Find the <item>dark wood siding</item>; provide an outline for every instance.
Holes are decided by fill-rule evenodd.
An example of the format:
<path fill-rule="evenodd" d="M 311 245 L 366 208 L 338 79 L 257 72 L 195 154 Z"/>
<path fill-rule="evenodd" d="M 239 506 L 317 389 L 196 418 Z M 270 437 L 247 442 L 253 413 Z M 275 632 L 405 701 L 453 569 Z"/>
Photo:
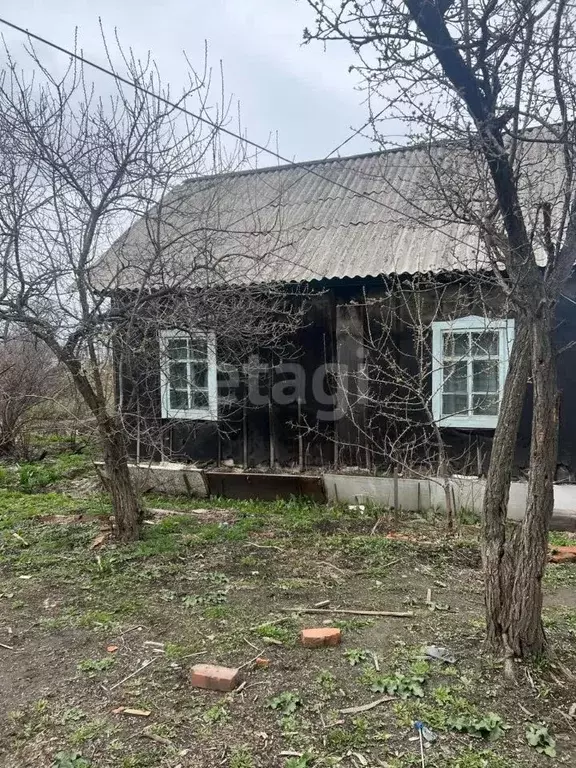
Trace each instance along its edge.
<path fill-rule="evenodd" d="M 362 437 L 355 433 L 353 422 L 345 417 L 336 423 L 329 418 L 317 419 L 318 411 L 330 412 L 337 400 L 334 395 L 331 405 L 315 399 L 312 384 L 319 367 L 339 361 L 355 367 L 362 364 L 362 335 L 372 320 L 362 301 L 386 295 L 386 286 L 382 280 L 350 281 L 328 282 L 306 300 L 308 305 L 302 325 L 293 337 L 290 354 L 284 357 L 272 356 L 273 370 L 260 375 L 258 386 L 263 399 L 287 378 L 278 366 L 285 362 L 299 363 L 305 373 L 305 387 L 299 400 L 295 395 L 290 402 L 254 405 L 245 402 L 247 381 L 242 378 L 233 390 L 237 403 L 221 407 L 218 422 L 165 421 L 161 419 L 158 367 L 153 364 L 158 354 L 154 337 L 148 340 L 150 354 L 138 360 L 138 356 L 122 355 L 122 367 L 117 366 L 117 392 L 131 430 L 131 452 L 141 458 L 186 460 L 213 465 L 232 462 L 238 466 L 266 468 L 270 466 L 297 468 L 352 466 L 371 470 L 385 467 L 381 458 L 372 454 Z M 556 340 L 559 351 L 558 374 L 561 393 L 560 414 L 559 479 L 576 480 L 576 282 L 572 280 L 559 304 Z M 486 472 L 493 435 L 493 430 L 443 428 L 443 435 L 457 470 L 475 475 L 480 467 Z M 529 458 L 531 394 L 528 390 L 518 439 L 514 475 L 519 476 L 526 470 Z M 394 354 L 410 353 L 411 334 L 397 318 L 394 329 L 397 350 Z M 453 310 L 453 299 L 449 289 L 444 296 L 440 314 Z M 482 313 L 482 305 L 474 306 L 474 292 L 470 288 L 470 302 L 465 314 Z M 355 416 L 362 420 L 362 397 L 352 398 L 352 407 L 359 409 Z M 324 380 L 325 398 L 335 394 L 329 376 Z M 378 429 L 387 430 L 386 420 L 381 420 Z M 261 359 L 267 360 L 267 351 L 262 350 Z M 461 291 L 465 281 L 457 287 Z"/>

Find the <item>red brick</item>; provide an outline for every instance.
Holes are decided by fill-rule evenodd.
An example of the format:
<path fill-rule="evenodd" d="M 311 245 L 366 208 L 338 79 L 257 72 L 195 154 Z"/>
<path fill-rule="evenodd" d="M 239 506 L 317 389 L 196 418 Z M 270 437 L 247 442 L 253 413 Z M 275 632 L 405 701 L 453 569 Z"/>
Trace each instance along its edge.
<path fill-rule="evenodd" d="M 233 690 L 237 687 L 239 680 L 239 669 L 207 664 L 197 664 L 191 668 L 191 683 L 195 687 L 218 691 L 228 692 Z"/>
<path fill-rule="evenodd" d="M 325 627 L 320 628 L 312 628 L 302 630 L 300 638 L 301 642 L 304 647 L 313 648 L 328 646 L 336 646 L 340 644 L 341 640 L 341 630 L 337 628 Z"/>
<path fill-rule="evenodd" d="M 255 661 L 255 666 L 259 669 L 263 669 L 268 668 L 270 664 L 270 660 L 268 658 L 262 657 L 258 657 Z"/>

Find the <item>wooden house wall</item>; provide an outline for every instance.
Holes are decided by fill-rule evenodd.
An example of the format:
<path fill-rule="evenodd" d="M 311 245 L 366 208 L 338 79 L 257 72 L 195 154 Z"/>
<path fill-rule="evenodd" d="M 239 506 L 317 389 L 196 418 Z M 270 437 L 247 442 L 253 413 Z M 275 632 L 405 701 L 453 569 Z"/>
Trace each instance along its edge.
<path fill-rule="evenodd" d="M 304 321 L 294 336 L 294 353 L 290 359 L 304 367 L 307 387 L 299 406 L 297 400 L 284 404 L 242 405 L 246 382 L 241 380 L 236 392 L 238 403 L 220 408 L 218 422 L 165 421 L 161 419 L 158 365 L 152 367 L 155 339 L 149 341 L 151 352 L 145 361 L 123 359 L 117 383 L 127 421 L 142 426 L 131 430 L 130 452 L 139 458 L 185 460 L 215 465 L 232 461 L 238 466 L 265 468 L 269 466 L 299 468 L 350 466 L 374 470 L 384 462 L 369 449 L 356 425 L 362 425 L 363 411 L 361 392 L 351 392 L 348 399 L 355 411 L 353 419 L 345 417 L 335 421 L 315 419 L 318 409 L 327 410 L 326 403 L 315 403 L 312 388 L 314 373 L 320 364 L 341 362 L 358 371 L 365 361 L 362 351 L 363 337 L 380 308 L 369 304 L 377 299 L 384 305 L 390 291 L 382 280 L 337 282 L 324 286 L 317 295 L 307 300 L 309 304 Z M 560 393 L 560 414 L 559 473 L 562 479 L 576 479 L 576 294 L 575 282 L 569 284 L 559 305 L 556 338 L 559 351 L 558 374 Z M 476 473 L 487 468 L 493 434 L 492 430 L 443 428 L 443 438 L 458 469 L 465 473 Z M 468 305 L 462 314 L 483 314 L 487 304 L 493 307 L 495 317 L 501 308 L 501 297 L 495 292 L 476 292 L 464 283 L 446 285 L 439 308 L 434 294 L 430 294 L 429 311 L 439 319 L 452 314 L 468 290 Z M 517 445 L 514 475 L 522 475 L 529 459 L 531 394 L 528 390 Z M 411 333 L 397 307 L 393 311 L 395 346 L 411 354 Z M 262 396 L 279 382 L 279 375 L 264 374 L 259 382 Z M 379 429 L 388 429 L 383 419 Z M 137 402 L 139 419 L 134 417 Z"/>

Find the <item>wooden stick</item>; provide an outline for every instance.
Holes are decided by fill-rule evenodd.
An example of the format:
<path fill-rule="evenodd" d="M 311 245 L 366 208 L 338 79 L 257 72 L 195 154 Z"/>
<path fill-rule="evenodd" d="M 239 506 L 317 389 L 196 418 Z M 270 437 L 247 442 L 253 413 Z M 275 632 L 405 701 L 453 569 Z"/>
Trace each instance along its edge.
<path fill-rule="evenodd" d="M 253 663 L 264 654 L 265 650 L 261 650 L 256 656 L 245 662 L 237 667 L 238 670 L 242 669 L 247 666 Z"/>
<path fill-rule="evenodd" d="M 13 651 L 15 650 L 14 647 L 8 645 L 3 643 L 0 643 L 0 647 L 4 648 L 5 649 Z"/>
<path fill-rule="evenodd" d="M 391 701 L 396 698 L 392 696 L 386 696 L 381 698 L 367 704 L 354 707 L 351 707 L 338 710 L 339 714 L 354 714 L 363 712 L 368 711 L 383 703 Z"/>
<path fill-rule="evenodd" d="M 123 631 L 118 637 L 122 637 L 127 634 L 137 630 L 140 630 L 144 628 L 143 625 L 135 625 Z"/>
<path fill-rule="evenodd" d="M 138 675 L 148 667 L 162 657 L 158 656 L 149 661 L 145 662 L 139 669 L 127 676 L 112 686 L 107 690 L 111 691 L 114 690 L 128 680 Z"/>
<path fill-rule="evenodd" d="M 175 745 L 169 739 L 165 738 L 145 729 L 140 733 L 146 738 L 158 743 L 167 746 L 172 747 Z"/>
<path fill-rule="evenodd" d="M 412 611 L 403 612 L 387 611 L 356 610 L 348 609 L 321 609 L 300 607 L 298 608 L 281 608 L 282 612 L 315 614 L 336 614 L 359 615 L 387 617 L 409 618 L 415 616 Z"/>

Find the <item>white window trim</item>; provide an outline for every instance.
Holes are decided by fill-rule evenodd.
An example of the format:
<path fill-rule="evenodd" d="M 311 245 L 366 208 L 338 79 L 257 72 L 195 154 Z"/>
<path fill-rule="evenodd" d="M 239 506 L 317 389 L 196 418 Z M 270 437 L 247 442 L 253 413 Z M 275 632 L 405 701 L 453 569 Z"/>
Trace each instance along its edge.
<path fill-rule="evenodd" d="M 435 421 L 442 427 L 453 427 L 495 429 L 498 421 L 498 415 L 456 415 L 442 416 L 443 375 L 444 371 L 443 350 L 443 333 L 448 330 L 459 332 L 480 330 L 485 331 L 499 331 L 499 402 L 501 402 L 504 385 L 508 369 L 510 354 L 514 337 L 514 319 L 495 319 L 478 316 L 469 316 L 452 320 L 432 322 L 432 349 L 433 359 L 432 382 L 432 410 Z"/>
<path fill-rule="evenodd" d="M 214 421 L 218 420 L 218 402 L 216 340 L 215 331 L 194 331 L 189 333 L 175 329 L 161 331 L 159 336 L 160 346 L 160 369 L 162 417 L 167 418 L 197 420 Z M 208 372 L 207 376 L 208 394 L 208 408 L 202 409 L 174 409 L 170 407 L 170 401 L 167 344 L 168 340 L 176 338 L 190 338 L 202 338 L 207 340 L 207 362 Z"/>

